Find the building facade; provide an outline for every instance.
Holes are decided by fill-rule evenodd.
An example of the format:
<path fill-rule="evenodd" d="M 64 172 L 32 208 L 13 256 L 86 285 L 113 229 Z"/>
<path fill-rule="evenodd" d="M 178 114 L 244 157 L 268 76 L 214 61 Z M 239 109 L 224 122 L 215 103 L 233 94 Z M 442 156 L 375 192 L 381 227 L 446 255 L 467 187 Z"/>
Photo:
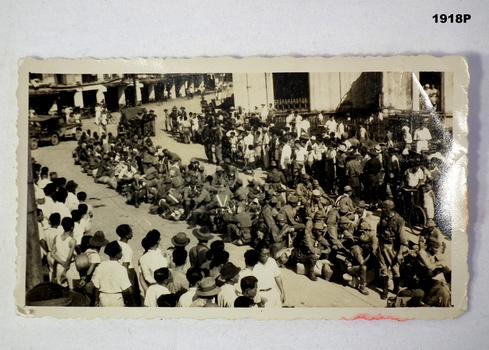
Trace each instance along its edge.
<path fill-rule="evenodd" d="M 424 102 L 425 86 L 429 85 L 430 89 L 438 91 L 438 102 L 436 108 L 439 113 L 450 119 L 453 115 L 453 73 L 449 72 L 332 72 L 320 73 L 233 73 L 233 77 L 235 105 L 251 111 L 263 104 L 269 105 L 271 102 L 279 111 L 296 110 L 306 112 L 347 113 L 353 115 L 362 115 L 381 112 L 389 114 L 393 111 L 422 111 L 428 108 Z"/>
<path fill-rule="evenodd" d="M 29 108 L 33 108 L 37 114 L 53 114 L 58 113 L 65 106 L 87 108 L 91 108 L 97 103 L 104 103 L 110 111 L 115 111 L 122 107 L 140 105 L 145 103 L 182 97 L 193 94 L 198 91 L 204 91 L 209 84 L 213 86 L 215 77 L 205 74 L 43 74 L 31 73 L 29 79 Z"/>

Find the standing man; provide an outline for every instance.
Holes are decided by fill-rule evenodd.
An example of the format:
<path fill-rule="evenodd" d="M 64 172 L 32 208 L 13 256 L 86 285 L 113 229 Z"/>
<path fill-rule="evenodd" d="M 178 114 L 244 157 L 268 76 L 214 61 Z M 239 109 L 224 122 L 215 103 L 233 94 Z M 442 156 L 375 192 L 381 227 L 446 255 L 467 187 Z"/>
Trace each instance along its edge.
<path fill-rule="evenodd" d="M 364 167 L 363 172 L 365 175 L 365 201 L 369 204 L 376 204 L 379 196 L 380 174 L 382 166 L 380 161 L 377 156 L 378 155 L 375 149 L 371 148 L 368 152 L 370 156 L 370 158 L 366 163 Z"/>
<path fill-rule="evenodd" d="M 427 126 L 428 123 L 426 119 L 424 119 L 421 128 L 415 130 L 414 139 L 415 142 L 416 140 L 416 153 L 420 154 L 423 151 L 428 151 L 429 149 L 429 142 L 432 138 L 431 134 Z"/>
<path fill-rule="evenodd" d="M 154 112 L 154 110 L 150 110 L 148 115 L 149 123 L 149 129 L 150 135 L 154 137 L 155 135 L 156 128 L 155 127 L 155 123 L 157 115 Z"/>
<path fill-rule="evenodd" d="M 260 112 L 261 122 L 265 124 L 267 123 L 267 119 L 269 112 L 269 110 L 266 104 L 261 104 L 261 110 Z"/>
<path fill-rule="evenodd" d="M 260 296 L 267 300 L 264 307 L 270 307 L 281 308 L 282 304 L 285 300 L 285 293 L 280 270 L 275 260 L 270 257 L 270 249 L 269 245 L 266 241 L 262 240 L 257 245 L 255 248 L 259 256 L 259 262 L 254 266 L 253 273 L 258 280 L 258 287 Z"/>
<path fill-rule="evenodd" d="M 388 295 L 389 269 L 392 273 L 394 284 L 394 293 L 397 294 L 399 290 L 400 266 L 403 258 L 403 254 L 408 248 L 408 240 L 404 231 L 405 221 L 395 210 L 395 205 L 391 200 L 387 200 L 382 203 L 382 212 L 380 220 L 377 226 L 377 231 L 379 242 L 379 253 L 378 255 L 380 267 L 380 275 L 383 281 L 383 291 L 381 295 L 381 299 L 386 300 Z"/>

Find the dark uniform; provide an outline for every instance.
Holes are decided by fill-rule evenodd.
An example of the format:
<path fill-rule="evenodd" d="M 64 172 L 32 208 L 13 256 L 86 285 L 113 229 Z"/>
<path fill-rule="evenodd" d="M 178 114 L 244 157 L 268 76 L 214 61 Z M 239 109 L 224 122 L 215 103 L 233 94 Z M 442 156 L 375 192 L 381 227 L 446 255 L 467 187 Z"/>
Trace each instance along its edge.
<path fill-rule="evenodd" d="M 377 231 L 379 242 L 379 253 L 380 275 L 383 279 L 384 285 L 384 290 L 382 295 L 382 299 L 386 299 L 388 294 L 388 273 L 391 269 L 394 280 L 395 292 L 397 291 L 400 275 L 400 265 L 402 258 L 402 254 L 408 245 L 408 240 L 404 231 L 405 220 L 400 215 L 393 210 L 394 206 L 391 201 L 385 201 L 383 206 L 388 206 L 391 211 L 387 213 L 383 212 L 377 227 Z"/>

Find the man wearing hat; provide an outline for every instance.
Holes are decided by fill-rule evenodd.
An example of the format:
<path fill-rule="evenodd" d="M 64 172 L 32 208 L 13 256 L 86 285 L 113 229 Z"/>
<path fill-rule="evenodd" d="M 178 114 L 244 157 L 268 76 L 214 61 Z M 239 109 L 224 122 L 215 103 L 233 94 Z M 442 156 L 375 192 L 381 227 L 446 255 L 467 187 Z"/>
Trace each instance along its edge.
<path fill-rule="evenodd" d="M 262 207 L 256 223 L 257 236 L 260 236 L 259 239 L 265 239 L 269 241 L 275 240 L 272 238 L 278 236 L 280 230 L 276 223 L 276 216 L 278 212 L 277 207 L 278 201 L 277 197 L 273 196 L 270 200 L 266 202 L 264 206 Z"/>
<path fill-rule="evenodd" d="M 351 197 L 350 196 L 352 193 L 352 188 L 349 186 L 345 186 L 343 189 L 343 194 L 338 197 L 334 205 L 338 208 L 340 215 L 350 215 L 354 213 L 355 211 L 355 205 L 354 205 Z"/>
<path fill-rule="evenodd" d="M 268 240 L 270 244 L 270 254 L 272 258 L 275 258 L 278 252 L 285 247 L 289 246 L 288 242 L 292 242 L 294 235 L 295 237 L 294 231 L 295 232 L 294 228 L 287 224 L 287 220 L 284 214 L 279 212 L 275 217 L 275 222 L 268 231 L 265 236 Z"/>
<path fill-rule="evenodd" d="M 237 267 L 231 262 L 227 262 L 222 268 L 220 274 L 220 279 L 225 281 L 225 283 L 222 287 L 217 297 L 218 307 L 226 307 L 230 308 L 234 307 L 234 302 L 238 295 L 236 289 L 235 285 L 240 279 L 239 273 L 241 270 L 241 268 Z"/>
<path fill-rule="evenodd" d="M 361 223 L 359 230 L 359 234 L 360 234 L 355 243 L 350 249 L 348 259 L 351 264 L 351 266 L 347 268 L 347 273 L 352 276 L 355 276 L 359 278 L 359 283 L 357 288 L 359 292 L 365 295 L 370 295 L 366 287 L 367 283 L 366 275 L 367 276 L 368 265 L 372 265 L 372 261 L 377 260 L 378 242 L 375 232 L 371 230 L 370 225 L 366 223 Z"/>
<path fill-rule="evenodd" d="M 433 219 L 428 219 L 425 226 L 421 231 L 420 234 L 419 245 L 420 247 L 425 246 L 426 243 L 430 238 L 439 242 L 443 251 L 444 251 L 446 245 L 444 241 L 444 237 L 442 233 L 438 227 Z"/>
<path fill-rule="evenodd" d="M 336 164 L 336 175 L 337 183 L 340 189 L 347 185 L 348 181 L 348 179 L 346 175 L 346 166 L 348 154 L 347 153 L 347 148 L 345 144 L 340 144 L 337 149 Z"/>
<path fill-rule="evenodd" d="M 186 220 L 190 219 L 193 209 L 196 208 L 196 199 L 199 199 L 199 206 L 205 198 L 199 198 L 202 194 L 203 184 L 198 182 L 194 177 L 189 178 L 185 178 L 190 182 L 183 188 L 183 200 L 184 216 Z M 205 190 L 204 197 L 207 192 Z"/>
<path fill-rule="evenodd" d="M 192 303 L 190 307 L 219 307 L 215 302 L 216 296 L 220 293 L 220 288 L 216 284 L 215 279 L 211 277 L 204 277 L 198 284 L 197 290 L 195 296 L 196 294 L 197 299 Z"/>
<path fill-rule="evenodd" d="M 356 202 L 360 201 L 361 195 L 361 184 L 360 179 L 363 173 L 363 167 L 360 162 L 358 158 L 358 154 L 351 152 L 348 155 L 348 159 L 346 165 L 346 175 L 348 178 L 348 184 L 352 189 L 351 198 Z"/>
<path fill-rule="evenodd" d="M 286 185 L 286 179 L 282 171 L 277 168 L 277 164 L 275 161 L 271 161 L 271 168 L 272 168 L 268 173 L 267 177 L 266 182 L 267 183 L 271 184 L 271 186 L 275 191 L 281 185 Z"/>
<path fill-rule="evenodd" d="M 394 203 L 390 200 L 385 200 L 382 204 L 382 213 L 377 228 L 377 232 L 379 240 L 379 252 L 380 274 L 383 280 L 383 291 L 381 297 L 383 300 L 387 299 L 389 282 L 389 269 L 392 273 L 394 284 L 394 293 L 397 294 L 399 288 L 400 270 L 400 265 L 402 261 L 404 252 L 408 250 L 408 240 L 404 230 L 405 222 L 403 218 L 396 212 Z"/>
<path fill-rule="evenodd" d="M 354 219 L 355 225 L 358 228 L 364 222 L 372 226 L 372 213 L 366 209 L 366 205 L 364 201 L 362 200 L 360 201 L 359 201 L 355 211 Z"/>
<path fill-rule="evenodd" d="M 201 265 L 207 261 L 206 257 L 206 253 L 209 249 L 207 244 L 213 237 L 208 228 L 203 226 L 198 229 L 194 229 L 192 232 L 197 239 L 198 240 L 198 244 L 190 249 L 189 254 L 189 260 L 192 267 L 201 267 Z"/>
<path fill-rule="evenodd" d="M 149 121 L 149 130 L 150 136 L 155 136 L 155 132 L 156 128 L 155 127 L 155 123 L 157 116 L 154 112 L 154 110 L 150 110 L 147 117 Z"/>
<path fill-rule="evenodd" d="M 228 181 L 225 174 L 223 167 L 219 165 L 217 165 L 215 174 L 211 177 L 213 177 L 211 184 L 216 187 L 223 187 L 228 185 Z"/>
<path fill-rule="evenodd" d="M 282 213 L 286 218 L 288 226 L 289 225 L 294 228 L 295 231 L 299 231 L 304 229 L 305 225 L 296 221 L 296 219 L 298 208 L 299 200 L 297 196 L 293 195 L 292 194 L 289 198 L 288 203 L 280 209 L 280 213 Z"/>
<path fill-rule="evenodd" d="M 307 221 L 303 237 L 296 248 L 302 253 L 300 254 L 294 254 L 297 263 L 303 264 L 305 269 L 305 274 L 311 281 L 317 281 L 316 269 L 319 259 L 326 259 L 331 249 L 328 241 L 324 236 L 326 229 L 326 225 L 324 221 L 325 212 L 317 211 L 312 218 Z M 323 264 L 319 270 L 319 275 L 323 275 L 326 279 L 327 276 L 331 277 L 332 273 L 329 273 L 330 268 L 328 264 Z"/>
<path fill-rule="evenodd" d="M 364 195 L 366 203 L 371 204 L 377 204 L 379 196 L 380 175 L 382 168 L 382 164 L 378 158 L 378 154 L 375 148 L 370 148 L 368 151 L 370 158 L 365 164 L 363 171 L 365 177 L 365 181 L 364 185 L 365 191 Z"/>
<path fill-rule="evenodd" d="M 252 236 L 251 235 L 251 230 L 253 222 L 250 211 L 246 210 L 245 206 L 238 205 L 236 209 L 236 213 L 237 214 L 233 215 L 228 212 L 223 212 L 223 219 L 226 224 L 226 230 L 227 236 L 222 238 L 226 242 L 234 242 L 232 243 L 239 246 L 244 245 L 251 243 Z M 237 237 L 237 239 L 233 241 L 233 232 Z"/>
<path fill-rule="evenodd" d="M 179 232 L 171 238 L 171 240 L 172 246 L 171 246 L 167 249 L 163 255 L 167 259 L 169 268 L 173 268 L 177 265 L 173 262 L 173 252 L 178 249 L 185 250 L 185 247 L 190 243 L 190 239 L 187 236 L 185 232 Z M 189 268 L 191 263 L 187 262 L 184 267 L 185 270 Z"/>
<path fill-rule="evenodd" d="M 80 272 L 81 279 L 79 286 L 81 288 L 85 286 L 91 279 L 97 267 L 102 261 L 99 252 L 102 247 L 106 246 L 109 242 L 102 231 L 97 231 L 88 241 L 89 246 L 87 250 L 83 254 L 87 256 L 88 260 L 88 269 L 82 269 L 81 272 L 80 269 L 77 265 L 77 268 Z M 93 290 L 87 289 L 88 292 Z M 77 259 L 75 259 L 76 264 Z"/>
<path fill-rule="evenodd" d="M 450 288 L 447 282 L 445 275 L 451 271 L 444 261 L 440 258 L 439 251 L 441 246 L 438 240 L 433 237 L 429 237 L 424 246 L 420 247 L 417 258 L 419 269 L 420 286 L 425 293 L 423 300 L 428 306 L 447 307 L 451 306 Z"/>

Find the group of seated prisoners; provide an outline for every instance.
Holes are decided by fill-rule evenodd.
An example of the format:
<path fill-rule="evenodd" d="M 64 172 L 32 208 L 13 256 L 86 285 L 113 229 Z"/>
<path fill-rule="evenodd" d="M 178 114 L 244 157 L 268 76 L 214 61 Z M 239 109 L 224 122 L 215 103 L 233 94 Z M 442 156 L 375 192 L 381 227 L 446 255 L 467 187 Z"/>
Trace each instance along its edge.
<path fill-rule="evenodd" d="M 437 227 L 437 196 L 444 158 L 439 152 L 430 154 L 421 146 L 413 150 L 404 137 L 400 140 L 390 139 L 380 145 L 370 140 L 332 132 L 310 137 L 303 129 L 300 135 L 291 127 L 277 128 L 257 121 L 235 129 L 230 114 L 206 115 L 206 125 L 219 135 L 220 142 L 238 147 L 222 147 L 222 154 L 214 143 L 207 153 L 217 165 L 212 175 L 207 173 L 201 160 L 193 158 L 185 165 L 178 154 L 153 144 L 151 138 L 129 133 L 118 135 L 84 132 L 73 154 L 76 163 L 98 183 L 107 185 L 126 197 L 128 204 L 137 207 L 145 203 L 144 209 L 167 220 L 186 221 L 200 242 L 188 252 L 185 247 L 186 233 L 180 232 L 173 237 L 173 245 L 165 254 L 158 249 L 160 232 L 151 230 L 141 243 L 146 252 L 139 261 L 139 275 L 133 269 L 127 242 L 133 236 L 128 225 L 120 225 L 117 231 L 122 240 L 106 245 L 105 252 L 111 259 L 100 264 L 98 257 L 80 281 L 92 305 L 111 306 L 115 301 L 106 299 L 118 298 L 119 305 L 212 306 L 249 306 L 280 307 L 286 298 L 279 269 L 288 268 L 316 282 L 319 276 L 328 281 L 348 285 L 365 295 L 378 288 L 381 299 L 388 299 L 390 290 L 394 295 L 386 303 L 396 306 L 450 306 L 450 269 L 444 259 L 448 235 Z M 269 135 L 267 146 L 260 145 L 258 158 L 252 158 L 267 171 L 262 182 L 241 172 L 242 162 L 236 157 L 252 144 L 257 152 L 255 139 Z M 407 227 L 404 219 L 409 210 L 405 205 L 404 189 L 414 189 L 429 219 L 419 232 Z M 86 253 L 87 244 L 93 251 L 104 242 L 99 231 L 92 236 L 83 233 L 73 244 L 72 255 Z M 119 293 L 101 292 L 104 279 L 114 278 L 122 265 L 126 269 L 128 278 Z M 243 270 L 228 261 L 227 244 L 251 246 L 244 256 L 246 266 Z M 63 202 L 64 185 L 57 183 L 42 192 L 56 203 Z M 66 260 L 54 259 L 64 261 L 65 273 L 57 276 L 66 279 L 72 270 Z M 87 217 L 83 207 L 75 209 L 74 226 L 79 216 Z M 69 235 L 69 226 L 61 222 L 63 234 Z M 145 269 L 145 260 L 159 269 Z M 248 170 L 256 165 L 245 161 Z M 86 291 L 88 285 L 95 287 L 91 293 Z M 151 293 L 162 295 L 162 302 Z M 184 287 L 173 287 L 180 282 Z M 206 243 L 214 239 L 210 247 Z"/>

